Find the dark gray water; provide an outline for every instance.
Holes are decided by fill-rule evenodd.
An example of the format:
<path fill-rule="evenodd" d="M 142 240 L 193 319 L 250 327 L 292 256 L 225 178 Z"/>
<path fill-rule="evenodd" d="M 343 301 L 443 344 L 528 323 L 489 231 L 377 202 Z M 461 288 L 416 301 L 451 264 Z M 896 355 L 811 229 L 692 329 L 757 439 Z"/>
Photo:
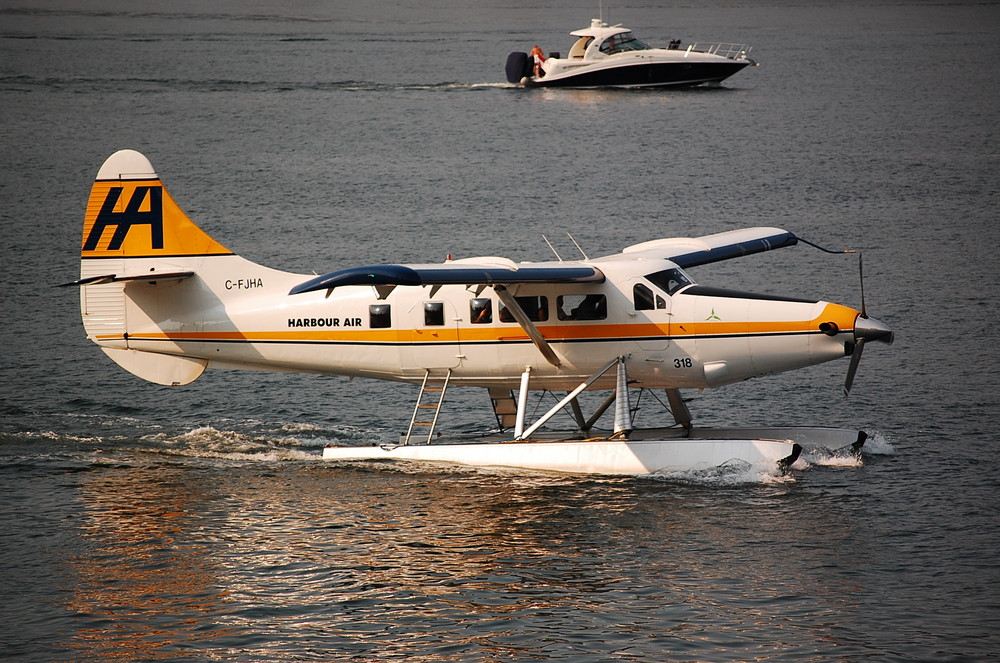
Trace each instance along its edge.
<path fill-rule="evenodd" d="M 760 63 L 713 89 L 657 92 L 525 91 L 503 85 L 503 61 L 511 50 L 564 50 L 597 10 L 585 2 L 543 8 L 517 1 L 424 3 L 178 2 L 157 8 L 126 2 L 0 2 L 0 213 L 3 277 L 0 376 L 0 645 L 5 660 L 823 661 L 986 660 L 1000 650 L 1000 507 L 997 453 L 1000 335 L 997 331 L 1000 5 L 976 2 L 653 2 L 604 8 L 648 42 L 701 39 L 751 43 Z M 710 233 L 750 225 L 776 225 L 828 246 L 864 249 L 867 308 L 896 329 L 896 344 L 869 348 L 849 401 L 840 394 L 847 361 L 697 394 L 690 406 L 703 424 L 820 424 L 865 427 L 874 440 L 860 462 L 802 462 L 786 477 L 725 472 L 656 478 L 585 478 L 409 465 L 330 464 L 317 459 L 324 443 L 392 439 L 405 424 L 414 388 L 334 378 L 212 371 L 188 388 L 161 388 L 124 373 L 83 337 L 76 293 L 49 286 L 76 278 L 84 203 L 97 168 L 112 151 L 126 147 L 146 152 L 182 207 L 222 243 L 259 263 L 305 272 L 380 262 L 434 262 L 450 254 L 548 259 L 542 232 L 570 257 L 569 230 L 593 257 L 656 237 Z M 701 283 L 859 304 L 856 258 L 831 256 L 804 247 L 698 269 Z M 458 396 L 445 424 L 451 432 L 483 429 L 492 416 L 484 393 Z M 649 407 L 638 423 L 662 424 L 665 415 Z"/>

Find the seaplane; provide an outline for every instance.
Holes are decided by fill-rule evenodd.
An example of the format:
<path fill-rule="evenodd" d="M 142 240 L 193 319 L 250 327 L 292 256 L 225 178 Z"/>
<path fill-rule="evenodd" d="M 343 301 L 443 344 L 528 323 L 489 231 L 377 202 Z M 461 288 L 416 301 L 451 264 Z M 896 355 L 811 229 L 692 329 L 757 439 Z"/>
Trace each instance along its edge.
<path fill-rule="evenodd" d="M 329 445 L 322 458 L 341 461 L 406 460 L 568 473 L 640 475 L 707 470 L 731 463 L 770 466 L 784 472 L 805 448 L 858 451 L 866 438 L 865 431 L 824 427 L 704 428 L 695 425 L 682 390 L 712 388 L 847 357 L 850 361 L 843 392 L 849 393 L 864 347 L 873 342 L 892 343 L 893 331 L 865 311 L 863 289 L 861 310 L 835 303 L 752 293 L 698 284 L 686 269 L 804 243 L 823 248 L 780 228 L 753 227 L 697 237 L 664 238 L 633 244 L 612 255 L 581 259 L 523 263 L 496 256 L 450 258 L 440 263 L 349 266 L 320 275 L 277 271 L 238 256 L 197 226 L 174 201 L 148 159 L 135 150 L 113 153 L 99 169 L 87 203 L 82 237 L 80 278 L 61 285 L 79 287 L 83 324 L 89 339 L 117 364 L 140 378 L 162 385 L 186 386 L 210 368 L 300 372 L 411 383 L 417 391 L 408 429 L 397 438 L 365 446 Z M 476 437 L 442 435 L 439 420 L 451 388 L 481 388 L 492 404 L 497 426 Z M 669 426 L 645 429 L 635 426 L 633 401 L 648 391 L 662 396 Z M 543 414 L 526 407 L 533 392 L 562 396 Z M 569 414 L 570 429 L 556 430 L 547 425 L 560 411 Z M 600 422 L 612 409 L 611 426 Z"/>

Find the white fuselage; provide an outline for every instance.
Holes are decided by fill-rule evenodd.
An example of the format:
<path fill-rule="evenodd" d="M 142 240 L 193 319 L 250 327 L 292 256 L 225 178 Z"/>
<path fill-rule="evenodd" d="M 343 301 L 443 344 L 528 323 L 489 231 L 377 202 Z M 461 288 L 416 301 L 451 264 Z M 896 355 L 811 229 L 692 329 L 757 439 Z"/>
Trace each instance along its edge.
<path fill-rule="evenodd" d="M 347 286 L 290 296 L 289 290 L 310 276 L 272 270 L 234 255 L 160 259 L 159 272 L 193 270 L 196 276 L 175 281 L 111 283 L 83 288 L 84 320 L 90 337 L 101 346 L 197 359 L 211 366 L 296 371 L 418 382 L 429 369 L 451 369 L 453 383 L 485 386 L 513 386 L 530 366 L 533 389 L 570 389 L 616 356 L 627 357 L 629 380 L 641 387 L 711 387 L 844 357 L 857 311 L 836 304 L 736 297 L 731 293 L 685 294 L 693 285 L 670 294 L 643 276 L 673 266 L 669 261 L 597 260 L 579 263 L 596 266 L 607 276 L 603 283 L 523 284 L 509 288 L 512 295 L 539 308 L 529 314 L 558 362 L 547 359 L 518 322 L 505 313 L 494 287 L 452 285 L 436 286 L 396 286 L 382 299 L 374 286 Z M 576 319 L 569 307 L 590 295 L 604 298 L 602 315 Z M 107 260 L 83 260 L 82 278 L 108 270 Z M 636 300 L 638 292 L 652 291 L 652 308 L 643 308 Z M 614 375 L 595 382 L 592 388 L 611 388 Z M 487 299 L 490 317 L 473 320 Z M 819 325 L 833 321 L 836 333 L 824 333 Z"/>

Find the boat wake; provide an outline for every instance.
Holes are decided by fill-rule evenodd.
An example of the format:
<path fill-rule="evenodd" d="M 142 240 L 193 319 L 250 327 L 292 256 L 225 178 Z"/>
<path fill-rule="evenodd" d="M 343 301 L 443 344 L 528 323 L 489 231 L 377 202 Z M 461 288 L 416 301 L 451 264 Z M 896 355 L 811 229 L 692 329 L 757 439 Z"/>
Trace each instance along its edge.
<path fill-rule="evenodd" d="M 0 76 L 0 91 L 29 91 L 40 88 L 66 90 L 76 92 L 111 92 L 130 91 L 138 93 L 186 90 L 194 92 L 216 93 L 221 92 L 253 92 L 346 91 L 358 92 L 464 90 L 512 88 L 517 86 L 503 82 L 465 82 L 445 81 L 421 83 L 389 83 L 360 80 L 311 80 L 300 81 L 221 79 L 197 79 L 121 76 L 37 77 L 25 75 Z"/>
<path fill-rule="evenodd" d="M 885 455 L 894 455 L 896 452 L 891 436 L 881 431 L 876 430 L 868 431 L 869 435 L 864 446 L 862 451 L 864 455 L 880 456 Z"/>
<path fill-rule="evenodd" d="M 887 436 L 882 431 L 870 431 L 860 454 L 849 448 L 832 451 L 821 449 L 806 449 L 791 467 L 792 470 L 806 470 L 813 466 L 844 468 L 858 468 L 864 466 L 864 456 L 872 456 L 893 455 L 896 451 Z"/>
<path fill-rule="evenodd" d="M 489 465 L 477 467 L 450 462 L 431 462 L 399 458 L 323 460 L 323 451 L 327 446 L 365 448 L 381 447 L 385 442 L 387 430 L 330 423 L 271 422 L 260 420 L 222 420 L 170 432 L 158 424 L 131 419 L 132 435 L 106 435 L 99 416 L 88 426 L 81 426 L 81 417 L 75 416 L 76 432 L 72 435 L 50 431 L 22 432 L 4 436 L 4 449 L 10 459 L 45 456 L 77 458 L 86 462 L 145 462 L 140 459 L 148 455 L 242 463 L 321 462 L 337 467 L 408 474 L 447 475 L 501 474 L 507 476 L 548 476 L 559 481 L 580 481 L 584 475 L 544 470 L 518 469 Z M 861 454 L 857 454 L 848 446 L 837 451 L 806 447 L 786 472 L 772 462 L 756 463 L 734 459 L 712 467 L 608 477 L 628 481 L 650 481 L 709 486 L 774 485 L 797 482 L 804 471 L 815 468 L 862 468 L 867 457 L 895 454 L 895 449 L 889 436 L 879 431 L 870 431 Z"/>
<path fill-rule="evenodd" d="M 141 451 L 184 457 L 217 459 L 241 462 L 318 461 L 322 459 L 322 449 L 329 445 L 344 447 L 373 447 L 382 444 L 384 431 L 345 426 L 326 426 L 302 423 L 285 423 L 277 427 L 263 422 L 244 422 L 248 429 L 259 428 L 259 432 L 226 430 L 210 426 L 201 426 L 177 435 L 158 433 L 143 436 Z M 776 485 L 796 482 L 801 473 L 812 468 L 859 468 L 864 466 L 864 455 L 890 455 L 896 452 L 884 433 L 875 431 L 870 433 L 862 454 L 857 454 L 849 447 L 836 451 L 806 449 L 786 472 L 772 463 L 753 463 L 734 459 L 713 467 L 628 476 L 632 479 L 663 481 L 674 483 L 711 486 Z M 388 458 L 384 459 L 348 459 L 331 461 L 336 465 L 368 468 L 379 471 L 426 474 L 494 473 L 579 478 L 576 474 L 502 467 L 476 467 L 447 462 L 430 462 Z"/>
<path fill-rule="evenodd" d="M 208 426 L 197 428 L 176 436 L 157 434 L 143 438 L 143 442 L 147 443 L 147 450 L 156 453 L 180 456 L 245 461 L 249 460 L 260 461 L 307 460 L 316 458 L 316 454 L 304 448 L 296 437 L 277 438 L 269 436 L 257 436 L 231 431 L 224 431 Z"/>
<path fill-rule="evenodd" d="M 204 458 L 213 458 L 240 461 L 272 461 L 319 460 L 323 447 L 332 442 L 343 444 L 370 444 L 378 433 L 348 426 L 325 427 L 314 424 L 283 424 L 279 430 L 264 430 L 257 433 L 218 429 L 212 426 L 202 426 L 178 435 L 160 433 L 144 436 L 142 440 L 146 451 L 171 455 Z M 255 423 L 262 428 L 267 428 L 262 422 L 244 422 L 252 429 Z"/>
<path fill-rule="evenodd" d="M 717 466 L 703 469 L 678 472 L 666 472 L 649 475 L 649 478 L 690 485 L 720 486 L 763 485 L 794 483 L 796 479 L 791 475 L 782 472 L 772 464 L 754 464 L 743 461 L 735 460 Z"/>

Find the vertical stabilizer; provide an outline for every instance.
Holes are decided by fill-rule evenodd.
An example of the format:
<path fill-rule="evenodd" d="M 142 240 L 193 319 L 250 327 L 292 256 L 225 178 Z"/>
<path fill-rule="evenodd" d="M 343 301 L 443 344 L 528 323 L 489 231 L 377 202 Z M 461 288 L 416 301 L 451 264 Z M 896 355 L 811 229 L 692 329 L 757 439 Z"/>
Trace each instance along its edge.
<path fill-rule="evenodd" d="M 80 280 L 71 285 L 81 285 L 81 314 L 88 336 L 121 366 L 142 378 L 162 384 L 185 384 L 199 377 L 207 364 L 204 359 L 185 357 L 183 351 L 174 344 L 164 343 L 160 352 L 136 352 L 129 342 L 137 330 L 158 331 L 161 320 L 181 317 L 196 325 L 197 313 L 193 307 L 186 311 L 182 293 L 191 291 L 176 287 L 172 292 L 173 300 L 152 296 L 149 289 L 161 284 L 158 292 L 181 280 L 194 275 L 205 258 L 234 255 L 197 226 L 175 203 L 146 157 L 135 150 L 122 150 L 111 155 L 100 168 L 88 200 L 82 238 Z"/>
<path fill-rule="evenodd" d="M 81 256 L 85 259 L 227 255 L 231 252 L 202 231 L 174 202 L 146 157 L 135 150 L 121 150 L 107 159 L 99 171 L 90 195 L 85 218 Z"/>

